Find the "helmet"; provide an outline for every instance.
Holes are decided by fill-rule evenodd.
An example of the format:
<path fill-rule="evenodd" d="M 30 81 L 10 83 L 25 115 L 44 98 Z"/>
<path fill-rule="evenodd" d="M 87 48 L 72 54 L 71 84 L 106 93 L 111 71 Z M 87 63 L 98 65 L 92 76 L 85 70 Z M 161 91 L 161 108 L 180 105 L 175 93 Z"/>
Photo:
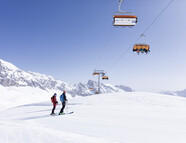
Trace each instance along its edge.
<path fill-rule="evenodd" d="M 63 91 L 63 93 L 66 93 L 66 91 Z"/>
<path fill-rule="evenodd" d="M 54 97 L 55 96 L 58 94 L 54 93 Z"/>

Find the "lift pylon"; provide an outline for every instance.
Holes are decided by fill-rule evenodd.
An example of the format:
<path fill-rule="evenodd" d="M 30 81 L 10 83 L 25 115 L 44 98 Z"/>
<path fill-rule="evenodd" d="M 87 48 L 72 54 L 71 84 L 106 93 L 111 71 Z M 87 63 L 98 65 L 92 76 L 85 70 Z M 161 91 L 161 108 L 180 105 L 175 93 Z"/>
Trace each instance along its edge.
<path fill-rule="evenodd" d="M 102 79 L 107 79 L 108 81 L 108 77 L 106 76 L 105 75 L 104 70 L 94 70 L 93 74 L 91 75 L 97 75 L 98 77 L 98 89 L 96 93 L 96 94 L 100 94 L 100 76 L 102 76 Z"/>

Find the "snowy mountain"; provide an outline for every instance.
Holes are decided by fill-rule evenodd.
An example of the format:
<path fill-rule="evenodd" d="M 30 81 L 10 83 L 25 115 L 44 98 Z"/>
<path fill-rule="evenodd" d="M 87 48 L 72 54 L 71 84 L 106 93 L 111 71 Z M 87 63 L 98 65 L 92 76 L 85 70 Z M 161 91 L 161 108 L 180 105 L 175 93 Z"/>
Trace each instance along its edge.
<path fill-rule="evenodd" d="M 45 90 L 50 89 L 56 89 L 63 90 L 65 86 L 68 86 L 68 84 L 64 82 L 57 80 L 50 76 L 46 76 L 46 75 L 33 72 L 26 72 L 17 68 L 17 67 L 10 63 L 6 62 L 2 60 L 0 60 L 0 84 L 6 87 L 14 86 L 21 87 L 25 86 L 38 87 Z"/>
<path fill-rule="evenodd" d="M 27 87 L 25 86 L 32 87 L 37 87 L 47 91 L 54 90 L 62 91 L 65 90 L 70 94 L 73 96 L 80 95 L 85 96 L 90 95 L 95 93 L 97 88 L 97 82 L 90 80 L 85 84 L 82 83 L 71 85 L 67 83 L 63 82 L 59 80 L 54 79 L 53 77 L 38 73 L 32 72 L 26 72 L 18 68 L 12 64 L 4 61 L 2 60 L 0 60 L 0 85 L 4 86 L 5 87 L 9 87 L 13 86 L 20 87 Z M 122 92 L 126 91 L 130 92 L 133 91 L 130 87 L 122 86 L 123 85 L 118 86 L 114 86 L 109 84 L 101 84 L 101 92 L 103 93 L 107 93 Z"/>
<path fill-rule="evenodd" d="M 161 93 L 169 95 L 176 96 L 186 97 L 186 89 L 185 89 L 181 91 L 162 91 Z"/>
<path fill-rule="evenodd" d="M 186 97 L 186 89 L 185 89 L 181 91 L 177 91 L 175 92 L 176 94 L 177 95 L 182 97 Z"/>

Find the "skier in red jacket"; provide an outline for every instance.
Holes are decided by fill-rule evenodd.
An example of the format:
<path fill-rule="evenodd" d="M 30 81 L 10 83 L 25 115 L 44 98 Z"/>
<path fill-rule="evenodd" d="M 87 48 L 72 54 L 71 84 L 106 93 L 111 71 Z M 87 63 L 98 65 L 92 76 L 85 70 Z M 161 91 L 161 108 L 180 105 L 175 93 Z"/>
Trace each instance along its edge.
<path fill-rule="evenodd" d="M 53 107 L 52 112 L 50 115 L 56 114 L 54 112 L 56 107 L 58 103 L 57 99 L 56 98 L 57 94 L 55 92 L 54 94 L 51 98 L 51 102 L 53 103 Z"/>

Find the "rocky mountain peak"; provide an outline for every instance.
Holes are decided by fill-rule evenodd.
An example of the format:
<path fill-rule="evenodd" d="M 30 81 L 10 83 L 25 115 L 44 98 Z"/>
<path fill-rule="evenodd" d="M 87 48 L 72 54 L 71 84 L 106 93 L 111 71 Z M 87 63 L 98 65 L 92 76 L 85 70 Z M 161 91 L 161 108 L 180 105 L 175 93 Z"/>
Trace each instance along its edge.
<path fill-rule="evenodd" d="M 21 87 L 27 86 L 34 87 L 38 87 L 44 90 L 58 90 L 62 91 L 65 90 L 73 96 L 80 95 L 85 96 L 89 95 L 94 94 L 97 90 L 98 85 L 97 82 L 90 80 L 88 80 L 87 84 L 80 83 L 78 84 L 71 85 L 67 83 L 63 82 L 59 80 L 54 79 L 53 77 L 38 73 L 32 72 L 26 72 L 22 70 L 21 70 L 12 64 L 4 61 L 2 60 L 0 60 L 0 85 L 2 85 L 6 87 L 14 86 Z M 101 89 L 100 89 L 102 93 L 122 92 L 125 91 L 132 91 L 132 89 L 128 87 L 124 86 L 114 86 L 110 84 L 101 84 Z"/>

